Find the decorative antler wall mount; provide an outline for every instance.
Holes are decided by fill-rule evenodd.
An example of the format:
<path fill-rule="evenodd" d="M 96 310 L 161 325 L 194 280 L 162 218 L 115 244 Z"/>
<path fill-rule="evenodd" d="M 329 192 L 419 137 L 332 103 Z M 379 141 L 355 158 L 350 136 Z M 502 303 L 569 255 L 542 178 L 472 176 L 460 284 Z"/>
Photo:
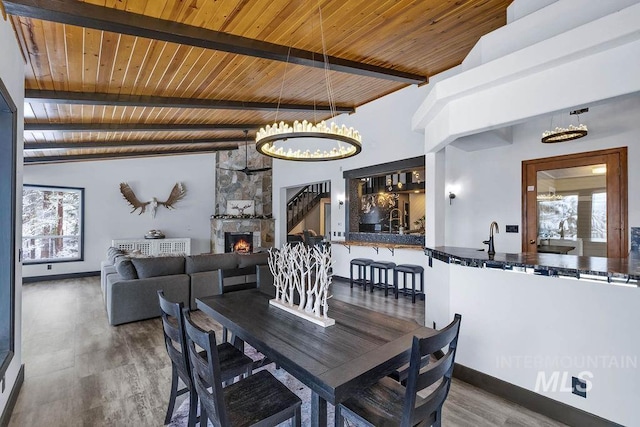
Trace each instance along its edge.
<path fill-rule="evenodd" d="M 142 203 L 136 196 L 131 187 L 126 183 L 120 183 L 120 190 L 123 197 L 133 209 L 131 213 L 135 212 L 138 209 L 140 209 L 139 215 L 145 212 L 148 205 L 150 205 L 151 216 L 154 218 L 159 204 L 171 210 L 175 209 L 174 204 L 183 199 L 186 194 L 186 188 L 182 183 L 178 182 L 174 186 L 168 198 L 164 201 L 158 201 L 156 197 L 154 197 L 150 200 Z"/>

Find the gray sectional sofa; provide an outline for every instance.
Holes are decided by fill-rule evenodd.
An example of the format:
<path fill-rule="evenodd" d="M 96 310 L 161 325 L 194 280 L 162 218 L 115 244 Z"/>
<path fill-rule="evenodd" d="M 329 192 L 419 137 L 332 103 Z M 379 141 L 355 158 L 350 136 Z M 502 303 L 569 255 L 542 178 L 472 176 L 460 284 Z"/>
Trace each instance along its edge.
<path fill-rule="evenodd" d="M 224 286 L 247 282 L 257 282 L 259 286 L 269 292 L 273 282 L 273 278 L 267 264 L 268 253 L 244 254 L 235 253 L 143 258 L 129 257 L 110 248 L 108 261 L 103 262 L 101 279 L 103 296 L 110 325 L 116 325 L 160 316 L 157 291 L 162 289 L 169 300 L 182 302 L 193 310 L 197 308 L 194 299 L 219 294 L 218 271 L 256 266 L 256 274 L 231 278 L 224 282 Z"/>

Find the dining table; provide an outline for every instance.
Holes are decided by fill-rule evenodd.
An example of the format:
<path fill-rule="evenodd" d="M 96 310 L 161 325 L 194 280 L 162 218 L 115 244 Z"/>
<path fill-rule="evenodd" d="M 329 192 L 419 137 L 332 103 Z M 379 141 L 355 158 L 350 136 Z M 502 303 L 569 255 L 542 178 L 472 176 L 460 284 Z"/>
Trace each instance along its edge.
<path fill-rule="evenodd" d="M 311 389 L 311 426 L 327 426 L 327 402 L 337 405 L 367 386 L 386 376 L 404 364 L 408 363 L 413 337 L 425 338 L 435 334 L 436 330 L 421 325 L 414 321 L 402 319 L 332 298 L 329 301 L 328 317 L 335 319 L 335 325 L 323 327 L 269 304 L 273 297 L 257 288 L 197 299 L 197 308 L 231 331 L 240 347 L 246 342 L 273 362 Z"/>

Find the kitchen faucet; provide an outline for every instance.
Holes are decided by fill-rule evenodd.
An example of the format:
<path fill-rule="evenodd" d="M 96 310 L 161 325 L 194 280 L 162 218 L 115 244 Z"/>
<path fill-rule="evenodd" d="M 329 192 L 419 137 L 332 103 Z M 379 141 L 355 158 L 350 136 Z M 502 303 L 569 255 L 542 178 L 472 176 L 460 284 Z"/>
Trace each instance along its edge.
<path fill-rule="evenodd" d="M 400 217 L 396 218 L 393 218 L 393 212 L 397 210 L 399 215 L 401 211 L 399 208 L 394 208 L 393 210 L 392 208 L 389 214 L 389 232 L 393 231 L 392 230 L 392 224 L 393 220 L 396 220 L 397 221 L 399 226 L 400 226 Z"/>
<path fill-rule="evenodd" d="M 493 221 L 490 225 L 490 233 L 489 240 L 482 241 L 484 245 L 485 244 L 489 245 L 488 251 L 488 255 L 491 256 L 495 255 L 494 236 L 494 227 L 495 229 L 495 233 L 499 233 L 499 230 L 498 225 L 496 221 Z"/>

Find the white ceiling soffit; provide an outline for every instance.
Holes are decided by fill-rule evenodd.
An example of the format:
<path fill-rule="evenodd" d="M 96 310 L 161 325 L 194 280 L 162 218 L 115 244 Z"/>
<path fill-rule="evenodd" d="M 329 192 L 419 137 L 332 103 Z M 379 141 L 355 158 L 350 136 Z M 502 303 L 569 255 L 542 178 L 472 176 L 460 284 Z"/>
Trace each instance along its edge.
<path fill-rule="evenodd" d="M 512 135 L 512 127 L 505 127 L 498 129 L 492 130 L 472 135 L 460 137 L 451 143 L 451 145 L 464 151 L 469 152 L 493 148 L 512 144 L 513 140 Z"/>
<path fill-rule="evenodd" d="M 640 79 L 636 76 L 640 65 L 640 3 L 620 9 L 620 5 L 626 5 L 630 1 L 592 2 L 576 2 L 569 0 L 561 0 L 496 31 L 501 33 L 499 38 L 489 34 L 481 42 L 495 45 L 510 44 L 512 52 L 466 70 L 463 62 L 458 74 L 432 83 L 430 92 L 412 119 L 413 130 L 425 132 L 425 152 L 435 152 L 459 138 L 509 126 L 555 111 L 565 111 L 640 91 Z M 545 28 L 550 11 L 567 5 L 574 6 L 578 26 L 522 48 L 522 42 L 517 42 L 523 29 L 520 21 L 525 21 L 527 28 Z M 603 6 L 597 3 L 604 3 L 616 11 L 583 24 L 584 19 L 602 11 Z M 483 50 L 491 52 L 491 47 L 487 45 Z M 495 47 L 499 50 L 510 50 L 503 47 Z"/>

